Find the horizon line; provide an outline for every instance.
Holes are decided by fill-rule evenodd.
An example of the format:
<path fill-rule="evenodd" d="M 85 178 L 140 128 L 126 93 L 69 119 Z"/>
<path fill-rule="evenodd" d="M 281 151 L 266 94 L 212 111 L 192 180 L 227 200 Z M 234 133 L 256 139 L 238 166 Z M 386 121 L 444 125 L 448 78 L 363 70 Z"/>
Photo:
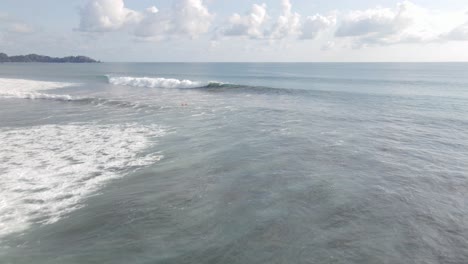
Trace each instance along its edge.
<path fill-rule="evenodd" d="M 287 63 L 324 63 L 322 64 L 328 63 L 332 64 L 333 63 L 355 63 L 353 64 L 362 63 L 468 63 L 468 61 L 108 61 L 100 60 L 101 63 L 278 63 L 278 64 L 282 63 L 286 64 Z"/>

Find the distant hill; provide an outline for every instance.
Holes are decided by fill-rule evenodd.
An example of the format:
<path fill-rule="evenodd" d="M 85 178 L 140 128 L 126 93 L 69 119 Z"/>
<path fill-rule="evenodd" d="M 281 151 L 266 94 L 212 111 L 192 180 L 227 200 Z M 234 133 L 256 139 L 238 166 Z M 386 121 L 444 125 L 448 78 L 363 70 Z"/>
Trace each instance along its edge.
<path fill-rule="evenodd" d="M 28 62 L 51 63 L 99 63 L 100 61 L 95 60 L 91 58 L 84 56 L 70 56 L 61 58 L 45 56 L 41 55 L 33 54 L 26 55 L 10 56 L 4 53 L 0 53 L 0 63 L 9 62 L 23 62 L 27 63 Z"/>

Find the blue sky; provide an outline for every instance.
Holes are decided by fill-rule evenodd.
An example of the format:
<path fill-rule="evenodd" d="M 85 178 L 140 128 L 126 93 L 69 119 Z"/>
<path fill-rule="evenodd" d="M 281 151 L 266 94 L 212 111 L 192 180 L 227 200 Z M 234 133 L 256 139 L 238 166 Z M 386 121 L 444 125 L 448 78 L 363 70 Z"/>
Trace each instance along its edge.
<path fill-rule="evenodd" d="M 88 55 L 104 61 L 468 61 L 468 2 L 457 0 L 440 1 L 340 0 L 276 0 L 254 1 L 240 0 L 234 1 L 206 0 L 56 0 L 1 0 L 0 5 L 0 50 L 9 54 L 39 53 L 55 56 L 61 56 L 79 54 Z"/>

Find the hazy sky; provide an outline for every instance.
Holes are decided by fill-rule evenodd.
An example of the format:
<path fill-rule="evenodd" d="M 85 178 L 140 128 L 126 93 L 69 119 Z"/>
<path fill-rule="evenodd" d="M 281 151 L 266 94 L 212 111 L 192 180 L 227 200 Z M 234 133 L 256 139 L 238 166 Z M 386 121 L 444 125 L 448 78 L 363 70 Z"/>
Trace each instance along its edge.
<path fill-rule="evenodd" d="M 58 56 L 82 54 L 106 61 L 468 61 L 468 0 L 415 0 L 411 1 L 369 0 L 262 0 L 257 1 L 235 0 L 0 0 L 0 50 L 11 55 L 17 54 L 36 53 Z"/>

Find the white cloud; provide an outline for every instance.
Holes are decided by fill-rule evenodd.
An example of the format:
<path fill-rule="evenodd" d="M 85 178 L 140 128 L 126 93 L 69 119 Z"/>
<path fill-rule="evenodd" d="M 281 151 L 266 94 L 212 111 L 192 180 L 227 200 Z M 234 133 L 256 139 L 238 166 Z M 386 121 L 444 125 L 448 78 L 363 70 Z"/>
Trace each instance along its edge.
<path fill-rule="evenodd" d="M 28 24 L 21 21 L 13 17 L 6 13 L 0 13 L 0 42 L 4 43 L 5 42 L 13 42 L 17 40 L 16 38 L 22 35 L 26 35 L 34 33 L 34 28 Z"/>
<path fill-rule="evenodd" d="M 148 40 L 164 39 L 173 36 L 184 36 L 195 37 L 200 34 L 207 32 L 212 22 L 213 16 L 203 4 L 202 0 L 176 0 L 170 10 L 160 10 L 156 7 L 152 6 L 141 12 L 126 8 L 123 0 L 90 0 L 84 8 L 80 11 L 81 18 L 79 30 L 85 32 L 103 32 L 125 30 L 133 33 L 136 37 Z"/>
<path fill-rule="evenodd" d="M 411 21 L 402 15 L 404 9 L 402 5 L 399 5 L 397 11 L 387 8 L 382 8 L 370 9 L 362 11 L 354 11 L 349 13 L 343 20 L 335 35 L 338 37 L 363 36 L 371 34 L 392 34 L 410 25 Z"/>
<path fill-rule="evenodd" d="M 194 38 L 201 34 L 206 33 L 210 27 L 214 16 L 208 10 L 201 0 L 179 0 L 174 3 L 171 10 L 166 10 L 160 11 L 155 7 L 148 8 L 142 16 L 144 17 L 136 27 L 134 33 L 137 37 L 143 40 L 159 40 L 171 37 L 172 36 L 187 36 Z"/>
<path fill-rule="evenodd" d="M 150 13 L 155 14 L 159 12 L 159 9 L 157 7 L 153 6 L 150 7 L 145 10 Z"/>
<path fill-rule="evenodd" d="M 441 35 L 441 39 L 443 40 L 456 41 L 468 41 L 468 20 L 465 22 L 456 26 L 447 33 Z M 466 16 L 468 16 L 468 13 L 466 13 Z"/>
<path fill-rule="evenodd" d="M 290 0 L 281 0 L 282 14 L 278 18 L 275 24 L 272 29 L 270 37 L 274 39 L 281 39 L 289 36 L 300 35 L 300 26 L 301 26 L 300 22 L 301 18 L 300 14 L 296 13 L 297 12 L 292 12 L 292 6 Z"/>
<path fill-rule="evenodd" d="M 207 7 L 202 4 L 204 3 L 200 0 L 179 0 L 175 2 L 172 15 L 173 31 L 174 33 L 182 35 L 188 35 L 194 37 L 200 34 L 205 33 L 209 30 L 211 23 L 213 19 L 213 15 L 209 12 Z"/>
<path fill-rule="evenodd" d="M 449 40 L 468 41 L 468 23 L 467 23 L 457 27 L 444 36 L 446 37 L 445 38 Z"/>
<path fill-rule="evenodd" d="M 142 15 L 143 18 L 133 30 L 133 34 L 137 37 L 142 39 L 151 40 L 158 40 L 166 38 L 172 27 L 170 14 L 167 12 L 163 12 L 159 11 L 156 7 L 152 7 L 145 10 L 147 11 Z"/>
<path fill-rule="evenodd" d="M 319 14 L 317 14 L 313 16 L 308 16 L 305 20 L 302 26 L 302 31 L 301 38 L 304 39 L 313 39 L 317 37 L 317 36 L 320 32 L 332 27 L 336 24 L 336 17 L 334 16 L 330 16 L 326 17 Z"/>
<path fill-rule="evenodd" d="M 10 25 L 9 24 L 8 30 L 7 28 L 8 32 L 12 33 L 25 34 L 31 33 L 34 31 L 32 27 L 26 24 L 22 23 L 14 23 Z"/>
<path fill-rule="evenodd" d="M 129 24 L 134 24 L 141 20 L 141 15 L 140 13 L 125 7 L 123 0 L 90 0 L 81 10 L 80 14 L 81 16 L 80 24 L 78 30 L 86 32 L 102 32 L 118 30 Z"/>
<path fill-rule="evenodd" d="M 401 43 L 424 43 L 437 41 L 441 30 L 447 22 L 447 17 L 442 17 L 438 14 L 424 8 L 418 6 L 408 1 L 397 4 L 395 9 L 379 7 L 362 11 L 353 11 L 347 14 L 342 20 L 335 34 L 336 37 L 341 38 L 347 37 L 352 39 L 357 47 L 368 45 L 389 45 Z"/>
<path fill-rule="evenodd" d="M 268 18 L 266 7 L 266 4 L 254 4 L 251 9 L 250 13 L 244 16 L 242 16 L 236 13 L 232 15 L 229 19 L 229 26 L 223 30 L 223 34 L 229 36 L 247 36 L 251 38 L 261 38 L 264 36 L 263 27 Z"/>
<path fill-rule="evenodd" d="M 392 8 L 381 7 L 352 11 L 340 14 L 322 15 L 304 16 L 294 11 L 291 0 L 274 0 L 280 2 L 279 15 L 271 20 L 266 4 L 253 4 L 250 11 L 243 15 L 235 13 L 227 19 L 227 23 L 211 30 L 214 19 L 214 15 L 208 9 L 203 0 L 172 0 L 173 4 L 169 8 L 159 9 L 155 6 L 151 6 L 141 11 L 132 10 L 125 6 L 124 0 L 88 0 L 87 4 L 80 11 L 81 18 L 78 30 L 84 32 L 101 32 L 122 31 L 141 41 L 153 41 L 183 37 L 196 38 L 201 35 L 208 33 L 214 34 L 217 45 L 220 36 L 276 41 L 296 38 L 304 40 L 318 39 L 326 50 L 337 44 L 356 47 L 392 45 L 402 43 L 422 43 L 439 42 L 447 40 L 468 40 L 468 24 L 464 15 L 459 12 L 441 12 L 424 8 L 407 1 L 403 1 Z M 32 31 L 27 26 L 10 22 L 10 27 L 4 26 L 6 32 L 26 33 Z M 6 21 L 7 16 L 0 14 L 0 20 Z"/>
<path fill-rule="evenodd" d="M 322 46 L 321 50 L 324 51 L 330 50 L 334 48 L 336 44 L 334 44 L 336 43 L 332 41 L 328 41 L 325 45 Z"/>
<path fill-rule="evenodd" d="M 268 23 L 270 18 L 267 12 L 266 4 L 254 4 L 250 12 L 243 16 L 236 13 L 229 18 L 228 26 L 221 30 L 221 34 L 227 36 L 236 36 L 247 37 L 253 39 L 260 39 L 279 40 L 294 37 L 304 39 L 313 39 L 322 31 L 335 25 L 336 21 L 336 16 L 323 16 L 318 14 L 313 16 L 306 17 L 303 22 L 299 13 L 291 11 L 293 10 L 290 0 L 281 0 L 281 13 L 273 23 Z"/>

